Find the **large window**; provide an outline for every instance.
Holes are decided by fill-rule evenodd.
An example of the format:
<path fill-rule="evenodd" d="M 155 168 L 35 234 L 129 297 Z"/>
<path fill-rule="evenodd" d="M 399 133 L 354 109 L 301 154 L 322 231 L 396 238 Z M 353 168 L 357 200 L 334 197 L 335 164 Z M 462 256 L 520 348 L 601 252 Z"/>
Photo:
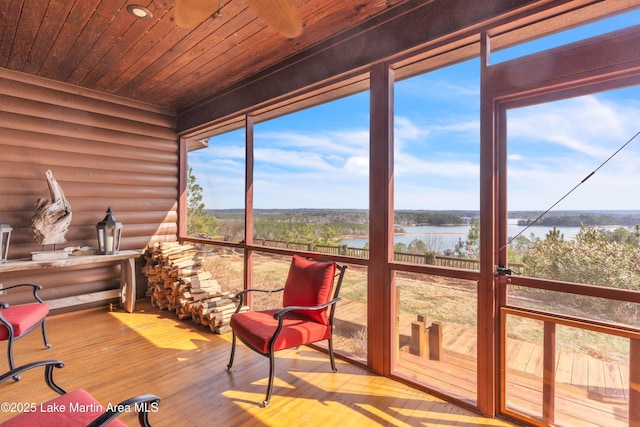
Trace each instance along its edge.
<path fill-rule="evenodd" d="M 637 77 L 614 78 L 601 70 L 628 60 L 625 53 L 612 54 L 605 65 L 600 59 L 590 60 L 589 52 L 614 49 L 608 35 L 553 51 L 523 58 L 503 68 L 514 75 L 527 70 L 526 64 L 542 64 L 552 59 L 558 64 L 568 64 L 567 58 L 584 58 L 581 77 L 593 81 L 589 86 L 573 81 L 560 91 L 554 83 L 576 74 L 570 67 L 555 67 L 553 74 L 536 71 L 531 73 L 526 95 L 516 84 L 511 89 L 511 99 L 498 107 L 500 119 L 505 118 L 497 127 L 506 131 L 495 140 L 504 171 L 497 179 L 501 202 L 499 211 L 500 257 L 510 268 L 512 275 L 496 279 L 505 298 L 501 308 L 502 412 L 517 418 L 556 425 L 632 425 L 638 421 L 638 401 L 632 385 L 638 382 L 637 362 L 640 333 L 639 300 L 640 216 L 637 209 L 638 191 L 636 187 L 640 157 L 638 120 L 640 88 Z M 622 32 L 615 37 L 627 37 L 632 32 Z"/>
<path fill-rule="evenodd" d="M 189 143 L 188 161 L 188 173 L 187 234 L 192 237 L 235 242 L 239 242 L 244 239 L 245 173 L 245 133 L 243 128 L 214 136 L 197 139 Z"/>
<path fill-rule="evenodd" d="M 416 264 L 479 271 L 479 62 L 476 58 L 395 83 L 394 127 L 394 260 L 399 263 Z M 396 278 L 397 345 L 395 371 L 401 375 L 475 405 L 477 393 L 477 290 L 476 281 L 451 276 L 449 270 L 443 268 L 441 274 L 423 274 L 397 271 Z"/>
<path fill-rule="evenodd" d="M 369 92 L 361 92 L 309 108 L 267 120 L 257 115 L 252 131 L 251 163 L 247 173 L 245 129 L 238 129 L 189 140 L 188 157 L 188 235 L 199 240 L 225 241 L 230 245 L 199 244 L 207 266 L 215 266 L 220 271 L 210 271 L 226 290 L 238 290 L 238 272 L 244 277 L 245 214 L 251 215 L 253 224 L 250 286 L 258 288 L 278 288 L 284 285 L 292 252 L 314 252 L 345 257 L 368 258 L 369 160 Z M 367 266 L 351 265 L 341 288 L 342 301 L 338 304 L 336 312 L 334 348 L 364 362 L 367 356 Z M 261 295 L 252 302 L 257 309 L 280 304 L 281 295 L 270 299 Z M 252 211 L 245 213 L 246 187 L 251 187 Z M 277 248 L 282 254 L 261 251 L 260 247 Z M 249 186 L 245 185 L 245 176 L 253 177 Z M 224 269 L 220 264 L 228 264 Z"/>
<path fill-rule="evenodd" d="M 591 331 L 592 326 L 578 320 L 567 325 L 546 313 L 600 323 L 639 328 L 640 324 L 640 305 L 630 300 L 609 298 L 605 295 L 589 295 L 589 285 L 639 292 L 640 266 L 640 215 L 637 209 L 640 149 L 638 121 L 640 85 L 509 110 L 507 114 L 508 228 L 509 239 L 507 246 L 510 267 L 524 277 L 557 282 L 549 289 L 526 286 L 520 286 L 521 278 L 514 278 L 508 289 L 508 306 L 533 310 L 541 314 L 514 313 L 505 316 L 505 391 L 504 410 L 536 419 L 588 425 L 628 425 L 630 363 L 630 342 L 623 331 L 607 327 Z M 590 424 L 569 410 L 573 402 L 588 407 L 598 421 Z M 567 294 L 569 283 L 574 289 Z M 553 370 L 551 376 L 543 372 Z"/>
<path fill-rule="evenodd" d="M 524 276 L 640 291 L 640 215 L 637 202 L 640 193 L 635 183 L 640 179 L 640 138 L 637 118 L 640 114 L 640 86 L 627 88 L 516 109 L 508 112 L 508 149 L 509 260 Z M 567 296 L 555 291 L 514 289 L 510 293 L 512 303 L 523 306 L 540 307 L 562 313 L 572 313 L 584 317 L 640 326 L 640 317 L 638 305 L 575 295 Z"/>
<path fill-rule="evenodd" d="M 368 235 L 368 179 L 369 133 L 368 129 L 369 103 L 368 91 L 323 104 L 267 121 L 256 124 L 254 134 L 254 243 L 258 245 L 273 246 L 298 250 L 344 255 L 367 255 L 361 249 L 365 248 Z"/>
<path fill-rule="evenodd" d="M 394 244 L 397 260 L 478 270 L 479 240 L 478 225 L 479 209 L 479 60 L 471 60 L 395 83 L 394 128 L 394 220 L 395 227 Z M 414 259 L 408 255 L 423 255 Z"/>
<path fill-rule="evenodd" d="M 369 93 L 364 92 L 256 124 L 254 130 L 254 244 L 298 251 L 305 251 L 361 258 L 368 258 L 369 150 Z M 341 289 L 342 301 L 337 305 L 334 338 L 334 348 L 358 359 L 367 360 L 367 268 L 350 265 Z"/>

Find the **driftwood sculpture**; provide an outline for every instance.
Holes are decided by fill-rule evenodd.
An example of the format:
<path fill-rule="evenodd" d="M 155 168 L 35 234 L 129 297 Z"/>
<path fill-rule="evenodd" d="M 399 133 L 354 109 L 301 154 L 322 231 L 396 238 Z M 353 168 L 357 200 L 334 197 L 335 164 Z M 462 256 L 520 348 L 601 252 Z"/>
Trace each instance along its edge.
<path fill-rule="evenodd" d="M 53 243 L 55 251 L 55 245 L 66 242 L 65 235 L 68 230 L 72 217 L 72 213 L 70 205 L 65 197 L 61 187 L 53 176 L 51 171 L 47 170 L 45 174 L 50 192 L 51 200 L 43 198 L 38 199 L 35 208 L 35 213 L 31 220 L 31 224 L 35 239 L 43 246 Z"/>

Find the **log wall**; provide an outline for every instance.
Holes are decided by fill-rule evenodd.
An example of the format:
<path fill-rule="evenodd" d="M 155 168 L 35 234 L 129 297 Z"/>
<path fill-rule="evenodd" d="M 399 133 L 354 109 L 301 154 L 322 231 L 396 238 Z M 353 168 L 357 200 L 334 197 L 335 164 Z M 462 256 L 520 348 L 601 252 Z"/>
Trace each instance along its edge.
<path fill-rule="evenodd" d="M 41 250 L 32 233 L 30 222 L 37 199 L 50 197 L 44 173 L 50 168 L 70 203 L 73 215 L 70 228 L 66 235 L 67 243 L 59 246 L 97 246 L 95 225 L 104 218 L 106 209 L 111 206 L 117 219 L 124 224 L 121 249 L 141 249 L 156 241 L 175 241 L 177 236 L 178 164 L 178 144 L 175 129 L 176 113 L 160 108 L 0 68 L 0 221 L 10 224 L 13 228 L 8 259 L 29 258 L 31 252 Z M 2 274 L 0 280 L 5 286 L 26 282 L 41 283 L 45 288 L 42 294 L 45 298 L 56 298 L 114 289 L 119 286 L 119 266 L 102 266 L 71 269 L 50 274 L 12 273 Z M 138 282 L 143 294 L 146 284 Z"/>

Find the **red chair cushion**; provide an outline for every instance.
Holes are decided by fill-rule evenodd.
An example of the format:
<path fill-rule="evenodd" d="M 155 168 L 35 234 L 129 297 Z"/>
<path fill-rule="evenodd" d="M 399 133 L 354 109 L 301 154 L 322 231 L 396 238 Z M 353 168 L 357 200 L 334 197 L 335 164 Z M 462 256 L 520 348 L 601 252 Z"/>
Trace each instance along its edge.
<path fill-rule="evenodd" d="M 86 426 L 106 410 L 106 406 L 103 406 L 88 393 L 85 390 L 79 389 L 60 396 L 47 402 L 36 404 L 34 412 L 24 412 L 17 416 L 3 423 L 2 427 L 61 427 Z M 111 427 L 127 426 L 122 421 L 115 419 L 108 424 Z"/>
<path fill-rule="evenodd" d="M 308 259 L 298 255 L 293 255 L 289 273 L 285 285 L 283 296 L 283 306 L 315 306 L 323 304 L 331 300 L 336 267 L 335 263 L 331 261 Z M 328 321 L 326 313 L 327 309 L 317 311 L 309 310 L 299 310 L 295 312 L 327 325 Z"/>
<path fill-rule="evenodd" d="M 244 339 L 248 344 L 264 354 L 269 354 L 269 342 L 277 327 L 278 321 L 272 317 L 276 310 L 264 310 L 266 311 L 246 312 L 233 314 L 230 320 L 230 325 L 238 337 Z M 274 345 L 274 351 L 280 350 L 318 341 L 329 339 L 331 335 L 331 326 L 314 322 L 303 316 L 291 312 L 286 314 L 283 323 L 283 327 Z"/>
<path fill-rule="evenodd" d="M 47 303 L 32 303 L 30 304 L 18 305 L 9 307 L 1 310 L 3 317 L 14 327 L 14 336 L 16 337 L 20 336 L 43 319 L 49 312 L 49 307 Z M 9 330 L 0 323 L 0 340 L 7 340 L 9 336 Z"/>

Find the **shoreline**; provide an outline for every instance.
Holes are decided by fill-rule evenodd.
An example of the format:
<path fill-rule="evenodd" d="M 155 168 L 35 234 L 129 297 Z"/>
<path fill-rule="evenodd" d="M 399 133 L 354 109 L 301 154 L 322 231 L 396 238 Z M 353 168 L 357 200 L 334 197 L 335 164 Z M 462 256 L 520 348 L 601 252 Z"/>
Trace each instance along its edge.
<path fill-rule="evenodd" d="M 446 232 L 394 232 L 393 234 L 394 236 L 409 235 L 462 235 L 466 233 L 458 232 Z M 365 238 L 369 238 L 369 235 L 343 235 L 339 237 L 342 239 L 352 239 Z"/>

